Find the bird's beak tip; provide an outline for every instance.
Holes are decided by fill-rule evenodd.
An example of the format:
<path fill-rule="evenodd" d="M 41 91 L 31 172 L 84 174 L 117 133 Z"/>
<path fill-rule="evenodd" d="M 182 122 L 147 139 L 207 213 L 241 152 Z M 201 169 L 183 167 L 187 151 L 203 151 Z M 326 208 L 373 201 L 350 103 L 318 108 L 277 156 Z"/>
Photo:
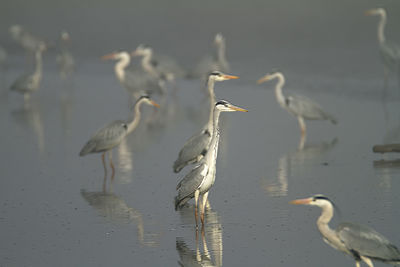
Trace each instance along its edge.
<path fill-rule="evenodd" d="M 228 75 L 223 76 L 227 79 L 239 79 L 239 76 L 229 75 Z"/>
<path fill-rule="evenodd" d="M 160 108 L 160 105 L 157 103 L 153 101 L 152 102 L 151 101 L 152 105 L 158 108 Z"/>
<path fill-rule="evenodd" d="M 289 204 L 298 205 L 305 205 L 310 203 L 310 199 L 308 198 L 304 199 L 298 199 L 290 201 Z"/>

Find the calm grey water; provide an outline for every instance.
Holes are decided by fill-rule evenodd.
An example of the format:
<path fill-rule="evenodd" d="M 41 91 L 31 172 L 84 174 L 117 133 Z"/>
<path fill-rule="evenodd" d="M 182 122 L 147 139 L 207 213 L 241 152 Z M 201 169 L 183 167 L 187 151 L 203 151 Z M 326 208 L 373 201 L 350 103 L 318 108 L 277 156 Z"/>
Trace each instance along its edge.
<path fill-rule="evenodd" d="M 341 209 L 342 218 L 336 218 L 332 224 L 345 220 L 363 223 L 376 229 L 400 246 L 399 221 L 400 166 L 396 155 L 377 155 L 372 153 L 373 144 L 400 142 L 400 89 L 393 73 L 385 89 L 376 36 L 377 17 L 364 17 L 363 12 L 371 7 L 384 6 L 388 11 L 387 37 L 400 43 L 400 1 L 297 1 L 291 0 L 259 1 L 64 1 L 5 1 L 0 3 L 0 43 L 9 53 L 8 69 L 1 76 L 0 114 L 2 147 L 0 194 L 0 266 L 331 266 L 354 266 L 354 261 L 324 244 L 314 223 L 320 212 L 317 208 L 290 206 L 289 200 L 321 193 L 331 197 Z M 176 176 L 170 168 L 184 142 L 207 121 L 208 104 L 200 81 L 178 80 L 176 95 L 156 99 L 162 107 L 158 112 L 144 106 L 144 116 L 137 130 L 112 152 L 117 171 L 113 182 L 105 181 L 100 155 L 78 156 L 80 149 L 94 131 L 110 121 L 130 117 L 128 96 L 113 74 L 113 63 L 100 61 L 99 57 L 118 48 L 132 50 L 140 43 L 147 43 L 162 53 L 173 56 L 184 66 L 192 66 L 212 49 L 212 39 L 216 32 L 223 32 L 227 41 L 227 54 L 233 73 L 242 79 L 216 84 L 216 96 L 248 109 L 248 113 L 222 113 L 222 132 L 216 182 L 209 195 L 211 210 L 207 211 L 205 232 L 196 234 L 192 207 L 176 212 L 173 206 L 176 184 L 188 170 Z M 41 87 L 26 107 L 21 96 L 7 90 L 17 76 L 27 69 L 24 51 L 13 43 L 8 34 L 8 27 L 15 23 L 26 25 L 33 33 L 53 41 L 64 28 L 71 33 L 71 49 L 78 61 L 78 70 L 70 80 L 62 82 L 55 67 L 55 50 L 48 51 L 44 58 L 44 75 Z M 257 85 L 255 81 L 274 67 L 286 74 L 287 83 L 284 90 L 310 96 L 338 118 L 339 124 L 335 126 L 325 122 L 310 122 L 305 148 L 298 150 L 300 136 L 297 121 L 275 103 L 274 82 Z"/>

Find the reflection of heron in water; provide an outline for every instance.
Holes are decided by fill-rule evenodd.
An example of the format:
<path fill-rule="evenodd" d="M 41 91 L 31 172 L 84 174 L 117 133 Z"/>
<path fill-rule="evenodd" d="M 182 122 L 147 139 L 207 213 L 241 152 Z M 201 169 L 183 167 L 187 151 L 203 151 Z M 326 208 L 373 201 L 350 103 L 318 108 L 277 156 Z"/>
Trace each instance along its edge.
<path fill-rule="evenodd" d="M 216 46 L 216 54 L 213 56 L 208 56 L 202 59 L 191 74 L 189 74 L 189 78 L 206 78 L 208 74 L 213 71 L 230 72 L 230 67 L 225 55 L 226 50 L 226 46 L 225 39 L 221 33 L 215 35 L 214 43 Z"/>
<path fill-rule="evenodd" d="M 379 20 L 377 35 L 378 33 L 379 50 L 382 60 L 384 64 L 385 80 L 385 85 L 386 83 L 389 70 L 394 72 L 398 77 L 396 78 L 400 79 L 400 46 L 392 42 L 387 40 L 385 37 L 384 31 L 387 20 L 386 10 L 382 8 L 377 8 L 366 11 L 365 14 L 371 16 L 380 16 L 380 22 Z"/>
<path fill-rule="evenodd" d="M 328 120 L 335 125 L 337 122 L 335 118 L 331 115 L 325 112 L 321 107 L 321 106 L 312 100 L 304 96 L 299 95 L 283 96 L 282 89 L 285 83 L 284 75 L 280 72 L 273 72 L 266 75 L 258 80 L 259 84 L 269 80 L 278 79 L 275 89 L 275 93 L 277 101 L 280 105 L 283 108 L 296 117 L 297 117 L 301 132 L 302 135 L 306 135 L 306 127 L 305 120 Z"/>
<path fill-rule="evenodd" d="M 11 112 L 13 118 L 18 122 L 25 127 L 32 128 L 33 132 L 37 139 L 37 143 L 39 150 L 40 154 L 44 155 L 45 147 L 45 139 L 43 118 L 42 113 L 40 109 L 40 106 L 35 103 L 29 103 L 29 105 L 27 104 L 22 108 Z"/>
<path fill-rule="evenodd" d="M 7 59 L 7 53 L 5 49 L 1 46 L 0 47 L 0 71 L 3 71 L 5 67 Z"/>
<path fill-rule="evenodd" d="M 111 222 L 119 224 L 136 224 L 137 230 L 137 237 L 140 243 L 146 246 L 153 247 L 158 246 L 157 238 L 158 234 L 153 234 L 145 233 L 144 228 L 144 223 L 142 214 L 138 211 L 128 206 L 128 205 L 125 201 L 115 194 L 111 192 L 107 192 L 104 190 L 100 192 L 89 192 L 85 190 L 81 190 L 81 196 L 98 212 L 100 216 Z"/>
<path fill-rule="evenodd" d="M 218 153 L 219 133 L 218 125 L 219 117 L 221 112 L 231 112 L 236 111 L 247 112 L 247 110 L 237 107 L 225 101 L 221 100 L 216 103 L 213 113 L 213 132 L 209 148 L 210 147 L 198 165 L 179 182 L 177 186 L 178 193 L 175 199 L 175 210 L 181 207 L 193 197 L 195 200 L 195 213 L 196 227 L 197 225 L 197 208 L 200 195 L 203 199 L 200 201 L 201 221 L 204 226 L 204 212 L 207 199 L 210 188 L 212 187 L 215 181 L 216 169 L 216 162 Z"/>
<path fill-rule="evenodd" d="M 105 172 L 106 173 L 105 155 L 108 150 L 109 154 L 110 165 L 112 169 L 112 178 L 115 172 L 114 166 L 112 160 L 112 149 L 120 144 L 122 140 L 136 128 L 140 120 L 141 115 L 140 108 L 141 104 L 145 103 L 153 106 L 158 107 L 158 104 L 156 103 L 147 96 L 141 96 L 136 102 L 133 108 L 134 112 L 134 117 L 129 121 L 122 121 L 120 120 L 114 121 L 97 131 L 84 146 L 81 150 L 79 154 L 80 156 L 84 156 L 91 153 L 98 153 L 102 152 L 102 160 Z"/>
<path fill-rule="evenodd" d="M 223 242 L 222 225 L 220 221 L 220 218 L 217 212 L 208 207 L 205 212 L 206 212 L 205 217 L 206 215 L 208 224 L 201 228 L 201 234 L 203 249 L 203 251 L 200 250 L 198 236 L 198 229 L 196 229 L 196 250 L 194 251 L 190 249 L 182 238 L 177 237 L 176 242 L 176 248 L 180 258 L 179 264 L 183 267 L 194 266 L 222 266 L 223 252 Z M 180 213 L 184 224 L 191 224 L 194 206 L 191 204 L 190 208 L 181 210 Z M 209 245 L 207 247 L 207 240 Z"/>
<path fill-rule="evenodd" d="M 293 200 L 289 203 L 297 205 L 301 204 L 317 206 L 321 208 L 322 212 L 317 221 L 318 228 L 323 237 L 323 240 L 332 247 L 353 257 L 356 262 L 356 267 L 360 267 L 360 262 L 364 261 L 369 267 L 373 267 L 372 260 L 382 261 L 388 264 L 400 264 L 400 252 L 396 246 L 392 244 L 389 240 L 374 230 L 366 226 L 348 222 L 339 224 L 336 229 L 332 229 L 329 227 L 329 223 L 334 214 L 334 204 L 326 197 L 322 195 L 316 195 L 309 198 Z"/>
<path fill-rule="evenodd" d="M 298 167 L 304 167 L 308 162 L 313 160 L 318 159 L 325 153 L 331 150 L 338 142 L 337 138 L 335 138 L 330 142 L 323 142 L 316 144 L 305 144 L 300 141 L 299 148 L 295 151 L 288 153 L 284 155 L 279 158 L 276 178 L 272 179 L 266 178 L 262 180 L 263 187 L 267 193 L 274 197 L 286 196 L 288 191 L 289 182 L 288 181 L 289 178 L 298 174 L 298 170 L 295 169 Z"/>

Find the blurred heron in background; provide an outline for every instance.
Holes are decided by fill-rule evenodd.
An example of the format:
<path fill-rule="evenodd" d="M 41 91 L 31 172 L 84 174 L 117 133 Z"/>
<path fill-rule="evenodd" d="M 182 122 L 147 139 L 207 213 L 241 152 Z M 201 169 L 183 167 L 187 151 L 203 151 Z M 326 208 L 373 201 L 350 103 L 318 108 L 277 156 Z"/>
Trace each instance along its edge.
<path fill-rule="evenodd" d="M 328 120 L 335 125 L 338 121 L 331 115 L 327 113 L 322 109 L 320 105 L 308 98 L 300 95 L 284 96 L 282 92 L 282 89 L 285 83 L 284 75 L 280 72 L 267 73 L 264 77 L 263 77 L 258 80 L 259 85 L 260 84 L 266 81 L 269 81 L 274 79 L 278 79 L 275 89 L 275 94 L 277 101 L 280 105 L 283 108 L 296 117 L 297 117 L 301 132 L 303 138 L 306 134 L 306 127 L 305 120 Z"/>

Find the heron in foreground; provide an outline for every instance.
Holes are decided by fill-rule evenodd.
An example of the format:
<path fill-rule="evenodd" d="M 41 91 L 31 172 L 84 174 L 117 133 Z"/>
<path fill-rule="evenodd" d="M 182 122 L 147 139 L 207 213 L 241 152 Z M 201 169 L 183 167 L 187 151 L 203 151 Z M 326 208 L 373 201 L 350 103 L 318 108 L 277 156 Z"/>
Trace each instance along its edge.
<path fill-rule="evenodd" d="M 275 93 L 277 101 L 280 105 L 283 108 L 296 117 L 297 117 L 298 121 L 301 131 L 302 136 L 306 136 L 306 127 L 305 120 L 328 120 L 335 125 L 338 121 L 331 115 L 327 113 L 322 109 L 320 105 L 308 98 L 300 95 L 284 96 L 282 92 L 282 89 L 285 83 L 284 75 L 280 72 L 267 73 L 264 77 L 263 77 L 258 80 L 258 84 L 275 79 L 278 79 L 275 89 Z"/>
<path fill-rule="evenodd" d="M 114 68 L 116 76 L 120 82 L 127 91 L 135 96 L 135 98 L 145 93 L 153 93 L 151 92 L 159 93 L 164 91 L 164 89 L 160 83 L 159 79 L 142 70 L 127 71 L 126 68 L 130 65 L 131 58 L 129 53 L 125 51 L 118 51 L 103 56 L 102 59 L 107 60 L 112 59 L 117 61 Z"/>
<path fill-rule="evenodd" d="M 24 74 L 16 79 L 10 88 L 13 92 L 14 91 L 18 92 L 24 95 L 25 101 L 29 99 L 30 94 L 38 90 L 42 77 L 42 53 L 46 50 L 46 46 L 43 42 L 38 47 L 35 53 L 35 69 L 33 73 Z"/>
<path fill-rule="evenodd" d="M 384 64 L 385 76 L 386 77 L 388 73 L 388 69 L 400 75 L 400 46 L 390 41 L 386 40 L 384 32 L 385 26 L 387 21 L 387 17 L 385 9 L 381 8 L 375 8 L 365 12 L 365 15 L 372 16 L 380 16 L 380 22 L 379 20 L 377 35 L 378 33 L 379 50 Z"/>
<path fill-rule="evenodd" d="M 324 241 L 332 247 L 353 257 L 356 262 L 356 267 L 360 267 L 360 262 L 364 261 L 369 267 L 373 267 L 372 259 L 390 264 L 400 264 L 400 252 L 396 246 L 392 244 L 389 240 L 374 230 L 366 226 L 348 222 L 339 224 L 339 225 L 336 229 L 332 229 L 329 227 L 329 223 L 334 214 L 334 206 L 333 202 L 323 195 L 316 195 L 309 198 L 293 200 L 289 203 L 297 205 L 311 205 L 320 207 L 322 209 L 322 213 L 317 221 L 318 228 L 323 237 Z"/>
<path fill-rule="evenodd" d="M 143 103 L 154 106 L 159 108 L 159 105 L 152 100 L 147 96 L 141 96 L 136 102 L 133 107 L 134 113 L 133 118 L 129 121 L 124 121 L 118 120 L 114 121 L 97 131 L 84 146 L 81 150 L 79 154 L 80 156 L 84 156 L 91 153 L 98 153 L 102 152 L 102 160 L 105 172 L 107 172 L 105 161 L 105 156 L 106 152 L 120 144 L 122 140 L 136 128 L 140 120 L 141 115 L 140 108 Z M 112 160 L 112 152 L 110 151 L 108 155 L 109 155 L 110 165 L 112 169 L 112 177 L 114 176 L 115 170 Z"/>
<path fill-rule="evenodd" d="M 247 112 L 247 110 L 233 105 L 223 100 L 216 102 L 213 114 L 213 128 L 212 137 L 210 145 L 210 148 L 196 167 L 189 172 L 177 185 L 178 194 L 175 198 L 175 208 L 176 210 L 181 207 L 193 197 L 195 200 L 195 215 L 196 225 L 197 227 L 198 215 L 198 206 L 199 196 L 203 197 L 200 202 L 201 220 L 203 226 L 204 224 L 204 213 L 209 191 L 215 181 L 216 169 L 216 162 L 218 150 L 219 138 L 219 132 L 218 125 L 219 117 L 221 112 L 231 112 L 236 111 Z"/>
<path fill-rule="evenodd" d="M 187 140 L 183 147 L 180 151 L 178 157 L 173 165 L 173 169 L 175 173 L 180 172 L 186 165 L 196 163 L 200 161 L 206 153 L 209 147 L 211 140 L 211 135 L 213 132 L 213 112 L 215 105 L 215 100 L 214 85 L 216 81 L 223 81 L 233 79 L 238 79 L 239 77 L 222 73 L 218 71 L 214 71 L 209 74 L 207 82 L 207 86 L 210 98 L 210 107 L 209 118 L 207 124 L 203 127 L 201 131 L 197 133 Z"/>
<path fill-rule="evenodd" d="M 215 70 L 223 72 L 230 72 L 230 66 L 226 58 L 226 44 L 225 39 L 221 33 L 217 33 L 214 39 L 214 43 L 216 46 L 216 51 L 215 55 L 206 57 L 201 60 L 194 70 L 189 76 L 189 78 L 205 78 L 208 73 Z"/>

